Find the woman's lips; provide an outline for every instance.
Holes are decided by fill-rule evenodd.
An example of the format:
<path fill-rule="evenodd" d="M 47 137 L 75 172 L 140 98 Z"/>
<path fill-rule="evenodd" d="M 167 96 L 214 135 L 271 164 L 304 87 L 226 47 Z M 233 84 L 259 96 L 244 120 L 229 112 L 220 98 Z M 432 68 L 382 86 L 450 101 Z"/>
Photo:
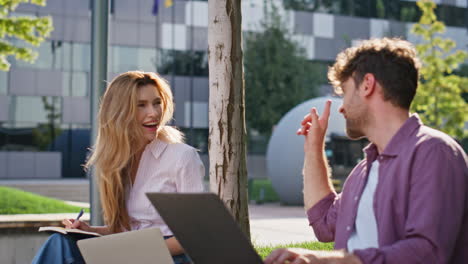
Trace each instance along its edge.
<path fill-rule="evenodd" d="M 153 125 L 145 125 L 144 123 L 143 127 L 144 127 L 146 131 L 151 132 L 155 132 L 157 130 L 158 126 L 157 124 Z"/>

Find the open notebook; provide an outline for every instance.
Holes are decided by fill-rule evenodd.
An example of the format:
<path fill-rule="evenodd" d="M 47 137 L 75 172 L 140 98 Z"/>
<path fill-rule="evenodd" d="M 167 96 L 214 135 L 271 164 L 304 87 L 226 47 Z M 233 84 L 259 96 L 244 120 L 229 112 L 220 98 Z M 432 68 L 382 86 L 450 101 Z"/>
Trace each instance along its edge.
<path fill-rule="evenodd" d="M 158 228 L 152 228 L 120 233 L 99 237 L 80 240 L 77 243 L 85 261 L 88 264 L 105 264 L 109 263 L 116 264 L 129 264 L 133 263 L 144 264 L 173 264 L 173 260 L 167 247 L 161 232 Z"/>
<path fill-rule="evenodd" d="M 39 232 L 56 232 L 64 234 L 74 235 L 74 234 L 87 236 L 91 237 L 95 236 L 97 237 L 102 236 L 98 233 L 86 231 L 79 229 L 71 229 L 62 227 L 52 226 L 47 226 L 45 227 L 41 227 L 39 228 Z"/>

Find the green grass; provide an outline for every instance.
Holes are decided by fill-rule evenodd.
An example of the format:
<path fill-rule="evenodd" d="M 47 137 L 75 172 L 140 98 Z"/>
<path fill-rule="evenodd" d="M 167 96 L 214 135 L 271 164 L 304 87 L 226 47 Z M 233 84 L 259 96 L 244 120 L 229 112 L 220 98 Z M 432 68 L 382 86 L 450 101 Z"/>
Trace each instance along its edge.
<path fill-rule="evenodd" d="M 274 250 L 280 248 L 301 248 L 313 250 L 333 250 L 334 243 L 310 242 L 304 242 L 302 243 L 292 244 L 288 244 L 273 246 L 254 246 L 257 252 L 261 257 L 263 259 L 267 256 Z"/>
<path fill-rule="evenodd" d="M 279 198 L 277 194 L 273 188 L 270 180 L 268 179 L 250 179 L 249 182 L 249 200 L 254 201 L 258 203 L 269 202 L 278 202 Z"/>
<path fill-rule="evenodd" d="M 82 208 L 67 204 L 62 201 L 27 192 L 13 188 L 8 187 L 0 186 L 0 214 L 32 214 L 55 213 L 77 213 Z M 89 209 L 86 208 L 85 211 L 89 213 Z"/>

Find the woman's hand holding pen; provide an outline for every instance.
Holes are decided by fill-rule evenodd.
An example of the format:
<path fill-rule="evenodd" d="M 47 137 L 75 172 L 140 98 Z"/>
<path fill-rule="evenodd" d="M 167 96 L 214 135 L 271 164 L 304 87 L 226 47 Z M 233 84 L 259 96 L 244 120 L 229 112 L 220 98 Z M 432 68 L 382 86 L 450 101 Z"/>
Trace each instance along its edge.
<path fill-rule="evenodd" d="M 86 231 L 98 233 L 102 235 L 105 235 L 112 234 L 107 226 L 91 226 L 89 225 L 85 222 L 79 220 L 85 211 L 82 209 L 79 213 L 77 217 L 74 219 L 66 219 L 62 220 L 62 224 L 67 228 L 74 229 L 80 229 Z"/>
<path fill-rule="evenodd" d="M 82 208 L 76 219 L 66 219 L 62 220 L 62 224 L 66 227 L 64 228 L 75 229 L 80 229 L 86 231 L 95 232 L 96 230 L 84 222 L 79 220 L 83 214 L 84 212 L 84 211 Z"/>

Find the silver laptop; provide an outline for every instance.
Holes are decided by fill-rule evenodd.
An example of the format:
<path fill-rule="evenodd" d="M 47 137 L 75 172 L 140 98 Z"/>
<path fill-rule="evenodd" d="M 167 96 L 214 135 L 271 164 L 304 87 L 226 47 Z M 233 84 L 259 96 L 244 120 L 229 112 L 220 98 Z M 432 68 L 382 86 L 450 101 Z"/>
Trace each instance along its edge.
<path fill-rule="evenodd" d="M 149 199 L 165 222 L 174 234 L 185 251 L 195 264 L 261 264 L 264 263 L 251 244 L 248 238 L 244 235 L 223 203 L 218 196 L 212 193 L 146 193 Z"/>
<path fill-rule="evenodd" d="M 173 260 L 167 247 L 161 232 L 158 228 L 152 228 L 135 231 L 126 232 L 99 237 L 80 240 L 77 243 L 85 261 L 88 264 L 105 264 L 109 263 L 116 264 L 127 264 L 131 263 L 148 264 L 173 264 Z"/>

